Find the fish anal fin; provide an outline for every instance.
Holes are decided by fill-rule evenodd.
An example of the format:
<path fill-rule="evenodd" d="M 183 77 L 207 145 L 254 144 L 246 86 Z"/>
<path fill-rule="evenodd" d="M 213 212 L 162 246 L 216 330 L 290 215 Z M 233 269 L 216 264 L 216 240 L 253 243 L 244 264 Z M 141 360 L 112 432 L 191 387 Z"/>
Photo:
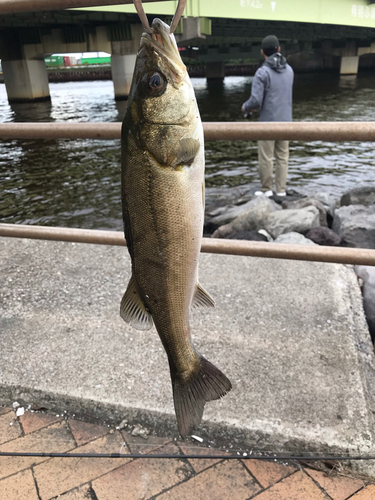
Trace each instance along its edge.
<path fill-rule="evenodd" d="M 120 315 L 124 321 L 133 327 L 139 330 L 149 330 L 153 325 L 153 320 L 151 314 L 147 311 L 137 290 L 135 281 L 132 275 L 126 291 L 122 299 L 120 309 Z"/>
<path fill-rule="evenodd" d="M 215 302 L 214 300 L 206 290 L 198 283 L 197 286 L 192 302 L 192 308 L 197 309 L 201 307 L 215 307 Z"/>
<path fill-rule="evenodd" d="M 231 383 L 227 377 L 215 366 L 202 356 L 200 356 L 200 369 L 198 373 L 189 380 L 183 380 L 171 371 L 173 390 L 174 403 L 179 432 L 182 438 L 185 439 L 195 429 L 199 426 L 202 418 L 205 403 L 209 401 L 218 399 L 226 395 L 232 388 Z"/>

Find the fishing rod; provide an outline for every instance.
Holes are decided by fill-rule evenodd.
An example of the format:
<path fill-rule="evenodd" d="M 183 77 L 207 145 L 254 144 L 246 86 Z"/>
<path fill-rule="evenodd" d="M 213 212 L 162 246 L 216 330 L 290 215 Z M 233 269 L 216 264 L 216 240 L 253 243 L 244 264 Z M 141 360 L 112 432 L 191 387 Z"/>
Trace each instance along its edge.
<path fill-rule="evenodd" d="M 311 455 L 307 456 L 301 455 L 274 455 L 270 456 L 266 455 L 241 454 L 239 455 L 217 454 L 208 455 L 190 454 L 149 454 L 131 453 L 127 454 L 115 453 L 68 453 L 30 452 L 0 452 L 0 457 L 13 457 L 68 458 L 88 458 L 129 459 L 192 459 L 229 460 L 235 459 L 248 460 L 261 460 L 265 461 L 269 460 L 286 461 L 331 461 L 335 462 L 342 461 L 358 461 L 375 460 L 375 456 L 370 455 L 368 456 L 325 456 Z"/>

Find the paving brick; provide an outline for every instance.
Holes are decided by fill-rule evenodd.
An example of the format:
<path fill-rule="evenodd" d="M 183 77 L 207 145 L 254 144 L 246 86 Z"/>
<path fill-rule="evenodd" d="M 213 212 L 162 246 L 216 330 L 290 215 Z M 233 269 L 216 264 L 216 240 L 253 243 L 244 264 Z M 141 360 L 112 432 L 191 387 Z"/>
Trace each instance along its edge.
<path fill-rule="evenodd" d="M 323 472 L 305 468 L 305 472 L 307 473 L 324 489 L 333 500 L 345 500 L 359 490 L 363 488 L 364 484 L 362 480 L 354 479 L 346 477 L 340 476 L 329 476 Z"/>
<path fill-rule="evenodd" d="M 211 468 L 207 469 L 190 480 L 179 485 L 157 498 L 157 500 L 205 500 L 209 499 L 220 500 L 245 500 L 254 495 L 262 489 L 259 486 L 243 466 L 240 461 L 234 460 L 230 460 L 218 464 Z"/>
<path fill-rule="evenodd" d="M 193 472 L 190 466 L 186 462 L 179 459 L 154 459 L 137 459 L 130 462 L 124 466 L 92 482 L 92 486 L 98 500 L 134 500 L 147 499 L 185 480 L 191 476 Z M 159 453 L 180 453 L 176 445 L 169 445 L 167 449 L 161 448 Z"/>
<path fill-rule="evenodd" d="M 86 458 L 55 458 L 34 467 L 34 472 L 35 478 L 39 489 L 39 493 L 42 500 L 46 500 L 57 495 L 67 492 L 77 486 L 87 482 L 127 463 L 128 459 Z M 75 449 L 74 453 L 118 453 L 123 442 L 120 435 L 117 431 L 116 433 L 107 435 Z M 124 453 L 129 451 L 125 448 Z"/>
<path fill-rule="evenodd" d="M 222 454 L 222 451 L 204 447 L 200 447 L 192 445 L 186 445 L 180 442 L 179 445 L 184 454 L 194 454 L 202 456 L 207 455 L 218 454 Z M 188 459 L 194 470 L 194 471 L 198 473 L 219 462 L 219 460 L 201 459 Z"/>
<path fill-rule="evenodd" d="M 13 410 L 12 409 L 8 407 L 0 407 L 0 416 L 9 412 Z"/>
<path fill-rule="evenodd" d="M 260 460 L 242 460 L 244 464 L 247 468 L 259 482 L 263 488 L 267 488 L 296 471 L 294 467 L 266 461 Z"/>
<path fill-rule="evenodd" d="M 5 479 L 0 480 L 0 499 L 5 500 L 38 500 L 38 496 L 37 491 L 31 470 L 27 468 L 27 470 L 20 472 Z"/>
<path fill-rule="evenodd" d="M 69 424 L 73 435 L 76 441 L 78 446 L 80 446 L 105 435 L 109 433 L 110 428 L 103 426 L 95 425 L 76 420 L 69 420 Z"/>
<path fill-rule="evenodd" d="M 85 484 L 66 493 L 57 497 L 60 500 L 91 500 L 95 498 L 95 496 L 93 496 L 93 491 L 90 485 L 89 484 Z"/>
<path fill-rule="evenodd" d="M 350 500 L 374 500 L 375 498 L 375 485 L 369 485 L 363 490 L 351 497 L 350 496 Z"/>
<path fill-rule="evenodd" d="M 9 412 L 0 416 L 0 445 L 7 442 L 18 438 L 22 433 L 18 420 L 15 416 L 14 412 Z"/>
<path fill-rule="evenodd" d="M 186 460 L 186 464 L 188 462 L 184 457 L 176 443 L 175 443 L 171 441 L 167 443 L 163 446 L 158 448 L 152 452 L 149 453 L 149 455 L 152 455 L 153 453 L 157 454 L 176 455 L 180 456 L 182 459 Z M 190 464 L 189 467 L 190 469 Z"/>
<path fill-rule="evenodd" d="M 65 422 L 58 423 L 4 444 L 0 446 L 0 451 L 21 452 L 64 452 L 70 450 L 76 446 L 71 435 L 70 430 Z M 2 457 L 1 462 L 0 477 L 6 477 L 19 471 L 27 468 L 34 464 L 42 462 L 50 459 L 33 457 L 28 458 L 20 457 Z"/>
<path fill-rule="evenodd" d="M 25 434 L 28 434 L 62 420 L 62 417 L 58 417 L 55 415 L 49 415 L 41 413 L 38 413 L 27 411 L 19 419 Z"/>
<path fill-rule="evenodd" d="M 161 447 L 167 444 L 172 439 L 164 437 L 150 436 L 145 439 L 141 437 L 137 436 L 133 436 L 125 431 L 122 431 L 122 434 L 132 453 L 138 453 L 147 454 L 151 451 Z"/>
<path fill-rule="evenodd" d="M 315 485 L 311 478 L 302 471 L 298 471 L 284 479 L 267 490 L 256 496 L 256 500 L 329 500 L 329 497 L 321 491 L 319 487 Z"/>

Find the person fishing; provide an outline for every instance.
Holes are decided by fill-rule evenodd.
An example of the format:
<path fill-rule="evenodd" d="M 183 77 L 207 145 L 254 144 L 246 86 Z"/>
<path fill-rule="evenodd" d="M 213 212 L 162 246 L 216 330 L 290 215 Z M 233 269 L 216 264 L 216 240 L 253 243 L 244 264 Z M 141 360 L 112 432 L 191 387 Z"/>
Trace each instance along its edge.
<path fill-rule="evenodd" d="M 261 45 L 261 53 L 265 60 L 263 64 L 256 72 L 253 80 L 250 98 L 242 106 L 241 111 L 245 114 L 249 114 L 259 109 L 259 121 L 268 122 L 287 122 L 292 121 L 292 95 L 294 76 L 293 70 L 282 55 L 278 38 L 272 34 L 264 38 Z M 259 140 L 258 145 L 258 166 L 261 183 L 261 191 L 256 191 L 255 195 L 265 195 L 269 197 L 273 195 L 273 159 L 276 158 L 275 179 L 276 195 L 281 196 L 286 196 L 286 182 L 288 170 L 289 148 L 289 141 L 281 140 Z"/>

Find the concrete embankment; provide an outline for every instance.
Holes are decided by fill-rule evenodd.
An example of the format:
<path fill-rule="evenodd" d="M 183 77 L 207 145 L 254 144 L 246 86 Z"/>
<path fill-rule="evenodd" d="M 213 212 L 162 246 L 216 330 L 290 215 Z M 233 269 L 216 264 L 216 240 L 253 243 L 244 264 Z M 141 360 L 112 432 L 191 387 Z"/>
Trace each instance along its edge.
<path fill-rule="evenodd" d="M 48 78 L 50 82 L 76 81 L 89 80 L 112 80 L 111 66 L 106 66 L 104 67 L 99 67 L 85 68 L 85 67 L 53 69 L 48 69 Z M 241 65 L 225 65 L 225 72 L 226 76 L 231 76 L 254 75 L 256 70 L 260 66 L 257 64 L 245 64 Z M 205 65 L 198 65 L 196 66 L 188 66 L 188 72 L 191 77 L 205 77 Z"/>
<path fill-rule="evenodd" d="M 352 266 L 206 254 L 201 256 L 200 281 L 216 300 L 216 309 L 194 312 L 192 320 L 193 340 L 200 352 L 224 371 L 232 381 L 233 389 L 224 399 L 206 404 L 202 426 L 195 433 L 218 442 L 232 442 L 247 449 L 260 450 L 335 453 L 374 454 L 374 355 L 362 308 L 362 298 Z M 1 358 L 0 381 L 0 404 L 31 404 L 116 423 L 125 419 L 177 436 L 167 359 L 155 330 L 140 333 L 127 325 L 119 318 L 119 304 L 130 275 L 130 263 L 126 248 L 9 238 L 0 238 L 0 344 Z"/>

